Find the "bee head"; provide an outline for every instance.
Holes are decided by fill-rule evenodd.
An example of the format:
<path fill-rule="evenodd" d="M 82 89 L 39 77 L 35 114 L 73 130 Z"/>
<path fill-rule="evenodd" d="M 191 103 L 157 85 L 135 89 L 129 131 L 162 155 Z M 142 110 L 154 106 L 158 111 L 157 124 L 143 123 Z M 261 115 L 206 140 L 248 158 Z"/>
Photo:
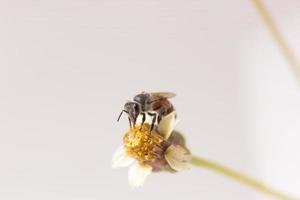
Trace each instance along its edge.
<path fill-rule="evenodd" d="M 130 101 L 126 103 L 125 102 L 124 109 L 128 114 L 130 120 L 133 124 L 134 126 L 136 122 L 136 120 L 141 111 L 140 103 L 139 105 L 137 102 L 132 102 Z"/>

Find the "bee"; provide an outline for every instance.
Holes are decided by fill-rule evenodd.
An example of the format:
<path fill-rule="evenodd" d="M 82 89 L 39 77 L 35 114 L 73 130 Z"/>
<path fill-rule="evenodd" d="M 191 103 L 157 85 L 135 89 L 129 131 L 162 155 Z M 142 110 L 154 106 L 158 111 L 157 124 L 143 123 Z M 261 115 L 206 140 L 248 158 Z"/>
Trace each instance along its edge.
<path fill-rule="evenodd" d="M 143 92 L 134 96 L 133 101 L 129 101 L 125 103 L 124 108 L 121 112 L 117 120 L 118 122 L 123 113 L 124 112 L 128 114 L 129 123 L 131 128 L 135 127 L 136 121 L 139 115 L 142 115 L 142 119 L 141 126 L 142 127 L 146 119 L 146 114 L 147 114 L 152 117 L 152 121 L 151 125 L 150 132 L 152 131 L 156 122 L 159 123 L 163 117 L 174 111 L 174 107 L 170 101 L 167 99 L 175 97 L 176 95 L 175 93 L 167 92 L 155 92 L 151 93 Z"/>

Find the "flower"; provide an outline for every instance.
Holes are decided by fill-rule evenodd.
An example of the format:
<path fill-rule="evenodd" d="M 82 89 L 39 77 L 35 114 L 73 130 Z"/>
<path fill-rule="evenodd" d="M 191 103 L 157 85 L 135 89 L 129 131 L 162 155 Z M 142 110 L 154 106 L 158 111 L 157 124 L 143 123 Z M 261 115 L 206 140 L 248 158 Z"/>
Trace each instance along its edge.
<path fill-rule="evenodd" d="M 185 145 L 182 136 L 177 132 L 173 130 L 177 122 L 176 117 L 176 112 L 174 111 L 161 119 L 159 124 L 150 132 L 150 126 L 147 121 L 142 127 L 139 119 L 136 126 L 124 134 L 123 141 L 123 146 L 117 149 L 112 160 L 112 168 L 131 166 L 128 175 L 129 185 L 133 188 L 142 186 L 146 178 L 153 172 L 165 170 L 168 171 L 181 171 L 189 168 L 189 163 L 191 159 L 191 155 Z"/>

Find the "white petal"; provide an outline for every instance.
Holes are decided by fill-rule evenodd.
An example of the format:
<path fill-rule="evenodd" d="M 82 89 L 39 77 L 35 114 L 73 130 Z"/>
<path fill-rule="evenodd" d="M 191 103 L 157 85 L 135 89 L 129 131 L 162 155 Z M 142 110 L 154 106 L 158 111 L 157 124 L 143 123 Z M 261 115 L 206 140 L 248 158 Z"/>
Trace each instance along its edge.
<path fill-rule="evenodd" d="M 147 124 L 152 124 L 152 118 L 154 117 L 152 117 L 147 114 L 146 113 L 144 124 L 149 123 Z M 136 125 L 141 125 L 143 120 L 142 121 L 142 116 L 143 115 L 139 114 L 136 121 Z"/>
<path fill-rule="evenodd" d="M 165 158 L 172 169 L 176 170 L 177 171 L 181 171 L 189 169 L 189 163 L 191 159 L 191 154 L 184 148 L 179 145 L 172 145 L 166 150 L 165 154 Z"/>
<path fill-rule="evenodd" d="M 147 177 L 151 174 L 152 170 L 152 167 L 148 165 L 144 164 L 137 163 L 137 164 L 132 165 L 129 170 L 128 178 L 130 187 L 132 188 L 136 188 L 142 186 Z"/>
<path fill-rule="evenodd" d="M 127 155 L 123 146 L 122 146 L 118 148 L 115 152 L 113 156 L 112 163 L 112 167 L 115 168 L 122 167 L 126 167 L 132 164 L 135 160 L 132 158 L 128 156 Z"/>
<path fill-rule="evenodd" d="M 159 132 L 163 135 L 165 139 L 168 139 L 174 129 L 176 124 L 177 124 L 176 115 L 176 111 L 173 111 L 173 112 L 163 117 L 159 124 L 157 128 Z"/>

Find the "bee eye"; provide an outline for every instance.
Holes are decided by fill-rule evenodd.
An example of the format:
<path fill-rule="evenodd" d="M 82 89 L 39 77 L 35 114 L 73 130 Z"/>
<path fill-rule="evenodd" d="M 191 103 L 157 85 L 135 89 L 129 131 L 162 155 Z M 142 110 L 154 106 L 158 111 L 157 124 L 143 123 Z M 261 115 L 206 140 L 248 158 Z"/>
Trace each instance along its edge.
<path fill-rule="evenodd" d="M 137 112 L 139 111 L 139 105 L 137 104 L 135 104 L 134 107 Z"/>

